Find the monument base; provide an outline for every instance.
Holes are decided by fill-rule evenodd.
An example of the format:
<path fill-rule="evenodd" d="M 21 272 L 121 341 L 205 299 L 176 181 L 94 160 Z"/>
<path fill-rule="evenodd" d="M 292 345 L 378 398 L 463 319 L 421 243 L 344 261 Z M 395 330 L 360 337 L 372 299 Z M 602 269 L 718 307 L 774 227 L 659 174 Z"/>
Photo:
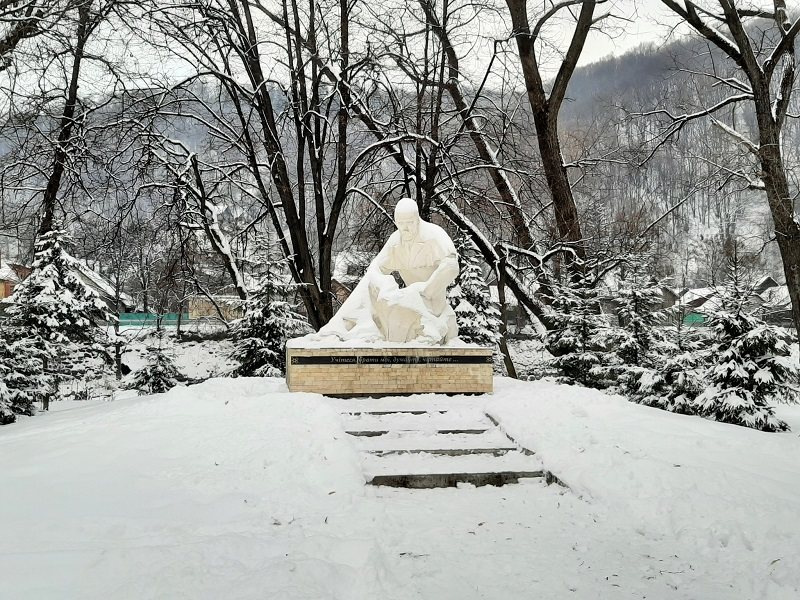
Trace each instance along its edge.
<path fill-rule="evenodd" d="M 392 345 L 350 347 L 338 344 L 322 347 L 313 347 L 295 339 L 287 344 L 286 368 L 288 389 L 294 392 L 311 392 L 340 397 L 401 395 L 425 393 L 465 394 L 491 393 L 493 389 L 492 349 L 472 345 L 434 346 Z"/>

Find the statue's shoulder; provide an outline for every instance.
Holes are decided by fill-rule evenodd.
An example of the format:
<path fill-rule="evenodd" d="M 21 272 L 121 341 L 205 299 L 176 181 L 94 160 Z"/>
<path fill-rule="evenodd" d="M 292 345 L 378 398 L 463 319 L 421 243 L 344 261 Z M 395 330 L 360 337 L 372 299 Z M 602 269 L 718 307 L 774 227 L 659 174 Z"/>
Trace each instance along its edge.
<path fill-rule="evenodd" d="M 434 243 L 447 253 L 455 252 L 455 247 L 453 241 L 444 229 L 436 224 L 425 221 L 421 221 L 421 232 L 425 240 Z"/>

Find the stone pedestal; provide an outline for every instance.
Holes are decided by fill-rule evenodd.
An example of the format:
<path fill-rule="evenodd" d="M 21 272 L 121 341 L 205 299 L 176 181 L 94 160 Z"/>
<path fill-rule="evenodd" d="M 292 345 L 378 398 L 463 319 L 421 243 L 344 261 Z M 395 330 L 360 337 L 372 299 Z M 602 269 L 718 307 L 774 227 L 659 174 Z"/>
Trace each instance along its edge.
<path fill-rule="evenodd" d="M 470 345 L 454 346 L 415 346 L 405 345 L 370 347 L 347 347 L 339 344 L 326 347 L 312 347 L 297 341 L 291 341 L 287 346 L 287 383 L 290 391 L 305 391 L 340 397 L 403 395 L 424 393 L 467 394 L 492 393 L 492 349 Z"/>

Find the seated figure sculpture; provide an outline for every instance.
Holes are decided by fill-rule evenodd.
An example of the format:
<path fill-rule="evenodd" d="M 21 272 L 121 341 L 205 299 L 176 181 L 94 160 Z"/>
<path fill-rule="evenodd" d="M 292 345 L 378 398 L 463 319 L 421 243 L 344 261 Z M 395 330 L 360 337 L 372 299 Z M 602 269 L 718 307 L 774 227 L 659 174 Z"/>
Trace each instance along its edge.
<path fill-rule="evenodd" d="M 448 286 L 454 281 L 459 271 L 457 254 L 453 242 L 442 228 L 420 219 L 416 202 L 405 197 L 396 204 L 394 217 L 397 228 L 367 269 L 365 275 L 328 324 L 323 327 L 315 337 L 334 336 L 344 341 L 377 342 L 414 342 L 433 345 L 446 343 L 458 335 L 455 313 L 449 305 L 446 295 Z M 398 272 L 405 286 L 401 288 L 393 275 Z"/>

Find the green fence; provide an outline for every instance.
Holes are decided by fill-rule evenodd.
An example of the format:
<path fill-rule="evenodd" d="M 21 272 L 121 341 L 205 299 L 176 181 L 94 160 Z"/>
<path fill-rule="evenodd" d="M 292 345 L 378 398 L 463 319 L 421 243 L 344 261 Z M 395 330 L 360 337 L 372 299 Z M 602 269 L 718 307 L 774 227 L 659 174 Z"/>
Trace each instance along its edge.
<path fill-rule="evenodd" d="M 682 322 L 686 325 L 704 325 L 706 322 L 706 316 L 698 313 L 693 312 L 685 315 Z"/>
<path fill-rule="evenodd" d="M 123 313 L 119 315 L 119 326 L 126 326 L 155 327 L 160 319 L 162 326 L 176 325 L 179 317 L 179 313 L 167 313 L 163 315 L 159 315 L 152 313 Z M 189 321 L 189 314 L 184 312 L 181 316 L 181 321 L 185 322 Z"/>

